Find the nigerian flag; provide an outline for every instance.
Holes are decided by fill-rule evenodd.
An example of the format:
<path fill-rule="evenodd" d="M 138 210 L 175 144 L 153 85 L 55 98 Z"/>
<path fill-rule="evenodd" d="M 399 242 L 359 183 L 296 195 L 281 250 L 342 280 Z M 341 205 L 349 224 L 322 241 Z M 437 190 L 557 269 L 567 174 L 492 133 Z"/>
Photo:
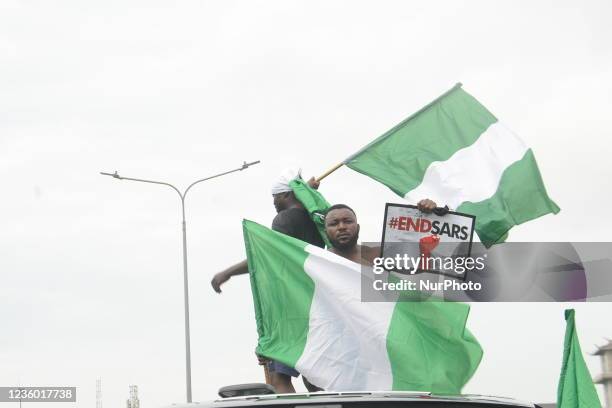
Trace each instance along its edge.
<path fill-rule="evenodd" d="M 514 226 L 549 213 L 558 213 L 560 208 L 548 197 L 532 151 L 521 140 L 474 98 L 461 88 L 461 83 L 344 161 L 345 165 L 386 185 L 396 193 L 414 203 L 426 197 L 461 212 L 476 215 L 476 230 L 482 242 L 487 246 L 504 241 L 509 230 Z"/>
<path fill-rule="evenodd" d="M 325 230 L 325 224 L 324 217 L 326 212 L 330 205 L 320 192 L 310 187 L 305 181 L 300 178 L 298 178 L 291 181 L 289 184 L 297 200 L 300 201 L 308 213 L 310 218 L 314 223 L 325 245 L 328 249 L 331 245 Z"/>
<path fill-rule="evenodd" d="M 409 302 L 361 302 L 361 266 L 325 250 L 245 220 L 243 224 L 258 333 L 257 353 L 296 368 L 312 383 L 326 390 L 342 391 L 351 390 L 407 390 L 454 394 L 459 393 L 479 365 L 482 355 L 482 348 L 465 326 L 470 307 L 464 304 L 439 301 Z"/>
<path fill-rule="evenodd" d="M 557 393 L 557 408 L 601 408 L 601 404 L 592 379 L 582 354 L 575 326 L 575 311 L 572 309 L 565 310 L 566 328 L 562 366 Z"/>

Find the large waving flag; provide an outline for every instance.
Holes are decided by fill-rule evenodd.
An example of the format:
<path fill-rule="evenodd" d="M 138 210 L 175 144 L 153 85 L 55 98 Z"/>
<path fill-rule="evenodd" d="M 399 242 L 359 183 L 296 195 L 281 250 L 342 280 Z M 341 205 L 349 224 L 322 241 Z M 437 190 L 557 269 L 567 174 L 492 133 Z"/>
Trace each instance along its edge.
<path fill-rule="evenodd" d="M 560 209 L 548 196 L 532 151 L 513 133 L 474 98 L 458 85 L 344 161 L 347 166 L 386 185 L 396 193 L 412 202 L 425 198 L 430 198 L 442 205 L 476 216 L 476 230 L 482 242 L 487 246 L 504 241 L 509 230 L 514 226 L 549 213 L 558 213 Z"/>
<path fill-rule="evenodd" d="M 244 221 L 243 225 L 259 339 L 257 353 L 296 368 L 312 383 L 326 390 L 409 390 L 456 394 L 473 375 L 482 357 L 482 348 L 465 326 L 469 311 L 468 305 L 438 301 L 413 302 L 377 302 L 365 303 L 361 301 L 361 266 L 317 247 L 276 232 L 250 221 Z"/>
<path fill-rule="evenodd" d="M 575 324 L 575 313 L 573 309 L 565 310 L 566 328 L 563 358 L 561 373 L 558 386 L 557 405 L 558 408 L 601 408 L 601 404 L 596 390 L 594 384 L 583 357 L 577 334 Z"/>

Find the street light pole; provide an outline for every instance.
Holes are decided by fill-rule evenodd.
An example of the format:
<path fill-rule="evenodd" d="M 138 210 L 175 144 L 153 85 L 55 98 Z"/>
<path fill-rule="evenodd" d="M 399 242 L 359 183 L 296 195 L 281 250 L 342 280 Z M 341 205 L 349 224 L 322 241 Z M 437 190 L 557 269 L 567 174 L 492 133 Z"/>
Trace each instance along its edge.
<path fill-rule="evenodd" d="M 164 185 L 168 186 L 178 193 L 181 202 L 182 224 L 183 258 L 184 286 L 185 329 L 186 366 L 186 385 L 187 403 L 192 402 L 191 373 L 190 335 L 190 330 L 188 286 L 187 240 L 186 229 L 185 204 L 186 195 L 193 186 L 199 183 L 231 173 L 244 170 L 253 165 L 260 163 L 259 161 L 248 163 L 244 162 L 242 166 L 238 168 L 208 177 L 197 180 L 192 183 L 182 192 L 176 187 L 170 183 L 143 179 L 132 178 L 120 176 L 117 172 L 111 173 L 100 172 L 101 175 L 110 176 L 117 179 Z"/>

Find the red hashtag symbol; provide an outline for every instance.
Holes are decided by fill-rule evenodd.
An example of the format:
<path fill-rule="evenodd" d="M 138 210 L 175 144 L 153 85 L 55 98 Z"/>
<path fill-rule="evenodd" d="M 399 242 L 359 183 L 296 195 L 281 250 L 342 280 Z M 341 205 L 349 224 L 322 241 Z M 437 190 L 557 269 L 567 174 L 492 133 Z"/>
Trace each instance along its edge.
<path fill-rule="evenodd" d="M 389 221 L 388 226 L 392 229 L 396 229 L 397 227 L 399 222 L 397 217 L 392 217 Z"/>

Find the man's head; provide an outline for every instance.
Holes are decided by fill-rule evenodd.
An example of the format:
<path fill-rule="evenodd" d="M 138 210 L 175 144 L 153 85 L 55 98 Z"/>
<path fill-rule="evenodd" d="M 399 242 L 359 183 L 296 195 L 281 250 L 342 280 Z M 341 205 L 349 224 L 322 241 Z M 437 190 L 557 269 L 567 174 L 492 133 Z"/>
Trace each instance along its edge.
<path fill-rule="evenodd" d="M 289 168 L 282 171 L 272 186 L 271 190 L 273 198 L 273 203 L 277 212 L 281 211 L 296 205 L 299 203 L 294 194 L 290 185 L 291 181 L 297 179 L 301 179 L 301 169 L 297 168 Z"/>
<path fill-rule="evenodd" d="M 325 225 L 326 233 L 333 247 L 340 250 L 347 250 L 352 248 L 357 244 L 360 228 L 354 211 L 348 206 L 344 204 L 337 204 L 330 207 L 327 211 L 325 217 Z"/>
<path fill-rule="evenodd" d="M 287 191 L 285 192 L 281 192 L 273 195 L 273 203 L 277 213 L 281 211 L 289 208 L 293 206 L 298 202 L 293 192 L 291 191 Z"/>

